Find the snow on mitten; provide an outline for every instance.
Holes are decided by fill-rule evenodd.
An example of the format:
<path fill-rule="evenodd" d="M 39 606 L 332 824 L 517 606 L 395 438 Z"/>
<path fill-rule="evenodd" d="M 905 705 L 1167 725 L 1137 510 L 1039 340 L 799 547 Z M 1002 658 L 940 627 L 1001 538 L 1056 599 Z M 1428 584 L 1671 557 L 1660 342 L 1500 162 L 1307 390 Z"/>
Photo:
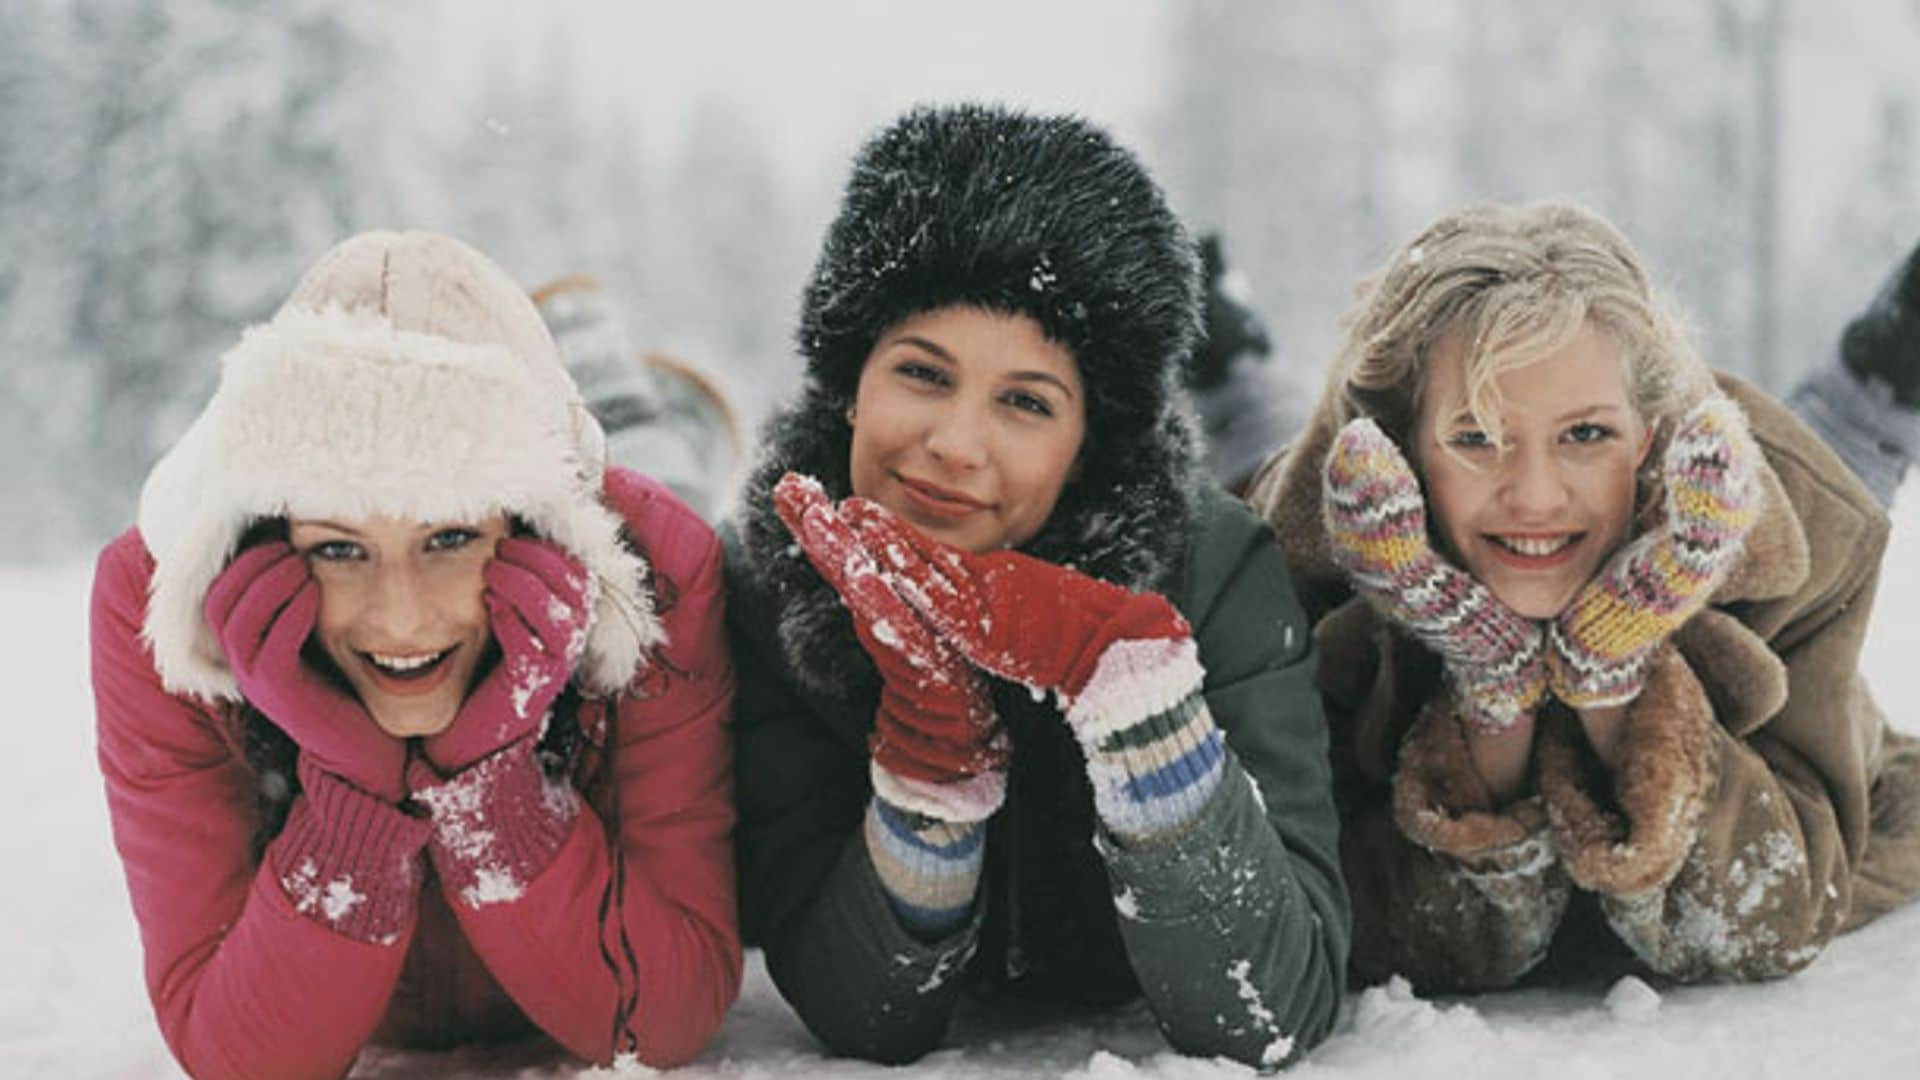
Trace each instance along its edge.
<path fill-rule="evenodd" d="M 1397 445 L 1369 418 L 1350 421 L 1338 434 L 1326 460 L 1323 475 L 1323 516 L 1331 553 L 1357 589 L 1378 610 L 1440 656 L 1463 721 L 1481 731 L 1495 732 L 1512 726 L 1543 697 L 1547 683 L 1540 625 L 1515 613 L 1481 583 L 1434 552 L 1429 539 L 1425 501 L 1417 479 Z"/>
<path fill-rule="evenodd" d="M 1576 594 L 1549 629 L 1551 689 L 1563 701 L 1576 708 L 1623 704 L 1637 697 L 1644 683 L 1647 659 L 1651 651 L 1704 606 L 1737 557 L 1759 512 L 1758 451 L 1736 404 L 1716 394 L 1685 414 L 1662 460 L 1665 516 L 1663 523 L 1625 546 Z"/>
<path fill-rule="evenodd" d="M 547 541 L 511 537 L 501 540 L 484 569 L 483 599 L 489 613 L 491 630 L 502 652 L 498 663 L 466 697 L 449 727 L 425 739 L 425 756 L 443 773 L 454 773 L 542 728 L 551 706 L 568 682 L 586 646 L 597 590 L 591 575 L 579 561 Z"/>
<path fill-rule="evenodd" d="M 978 821 L 988 817 L 1004 798 L 1008 746 L 983 683 L 954 649 L 937 638 L 928 625 L 882 580 L 876 564 L 854 530 L 815 480 L 789 473 L 774 487 L 775 508 L 807 557 L 839 594 L 852 617 L 855 634 L 883 678 L 870 747 L 875 791 L 899 808 L 950 822 Z"/>
<path fill-rule="evenodd" d="M 1017 552 L 965 553 L 926 537 L 870 501 L 849 498 L 845 511 L 897 590 L 970 664 L 998 677 L 1056 694 L 1085 755 L 1097 810 L 1107 827 L 1124 838 L 1142 838 L 1171 832 L 1194 818 L 1211 795 L 1223 771 L 1224 744 L 1199 691 L 1204 674 L 1188 624 L 1162 595 L 1138 593 Z"/>

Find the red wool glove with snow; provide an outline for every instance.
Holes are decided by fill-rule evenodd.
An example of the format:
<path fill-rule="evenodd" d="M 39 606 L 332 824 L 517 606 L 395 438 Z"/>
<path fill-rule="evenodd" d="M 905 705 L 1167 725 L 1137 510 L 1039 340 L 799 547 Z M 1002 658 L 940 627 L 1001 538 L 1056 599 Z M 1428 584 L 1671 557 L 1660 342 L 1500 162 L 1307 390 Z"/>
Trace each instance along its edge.
<path fill-rule="evenodd" d="M 384 801 L 397 804 L 405 798 L 406 743 L 380 729 L 352 691 L 302 661 L 302 648 L 314 629 L 321 593 L 305 559 L 286 541 L 272 541 L 248 549 L 237 556 L 211 585 L 204 604 L 204 615 L 220 643 L 242 694 L 299 745 L 302 778 L 316 768 Z"/>
<path fill-rule="evenodd" d="M 952 823 L 979 821 L 990 815 L 1004 799 L 1009 749 L 983 682 L 954 648 L 942 641 L 886 582 L 858 531 L 863 500 L 853 499 L 836 508 L 816 480 L 789 473 L 774 488 L 775 509 L 809 560 L 836 591 L 852 616 L 855 634 L 883 678 L 870 745 L 875 793 L 902 809 Z"/>
<path fill-rule="evenodd" d="M 501 654 L 497 666 L 467 695 L 450 726 L 425 740 L 425 756 L 443 773 L 455 773 L 543 728 L 551 707 L 571 677 L 585 649 L 597 594 L 596 582 L 580 562 L 548 541 L 512 537 L 501 540 L 483 571 L 485 586 L 482 595 Z"/>
<path fill-rule="evenodd" d="M 1139 593 L 1018 552 L 966 553 L 927 537 L 872 504 L 849 499 L 849 512 L 861 515 L 861 538 L 881 563 L 890 585 L 972 665 L 993 675 L 1056 694 L 1084 753 L 1100 819 L 1117 834 L 1136 839 L 1173 832 L 1196 817 L 1217 785 L 1223 769 L 1224 746 L 1200 693 L 1204 675 L 1189 625 L 1168 600 L 1156 593 Z"/>

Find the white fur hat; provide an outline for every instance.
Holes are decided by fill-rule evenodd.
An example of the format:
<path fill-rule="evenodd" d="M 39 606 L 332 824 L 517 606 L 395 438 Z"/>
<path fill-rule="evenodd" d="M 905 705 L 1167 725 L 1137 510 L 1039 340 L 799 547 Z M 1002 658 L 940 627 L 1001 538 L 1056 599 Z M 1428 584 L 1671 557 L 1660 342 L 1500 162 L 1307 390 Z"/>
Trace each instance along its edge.
<path fill-rule="evenodd" d="M 451 238 L 424 232 L 369 232 L 348 239 L 321 257 L 270 322 L 250 328 L 223 357 L 220 383 L 204 412 L 152 470 L 142 491 L 137 525 L 156 562 L 144 631 L 166 689 L 212 700 L 239 700 L 239 690 L 202 612 L 205 595 L 248 525 L 264 517 L 403 517 L 424 522 L 473 519 L 508 511 L 581 560 L 601 585 L 580 677 L 588 693 L 609 694 L 630 682 L 648 649 L 664 637 L 644 583 L 645 565 L 619 538 L 620 520 L 600 500 L 605 445 L 532 302 L 506 273 L 477 251 Z"/>

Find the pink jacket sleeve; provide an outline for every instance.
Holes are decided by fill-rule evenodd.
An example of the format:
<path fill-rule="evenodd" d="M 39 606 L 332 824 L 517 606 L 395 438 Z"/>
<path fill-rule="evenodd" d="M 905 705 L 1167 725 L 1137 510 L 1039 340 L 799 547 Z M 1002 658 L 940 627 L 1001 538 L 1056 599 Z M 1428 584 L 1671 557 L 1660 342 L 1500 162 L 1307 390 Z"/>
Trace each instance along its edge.
<path fill-rule="evenodd" d="M 146 982 L 163 1036 L 185 1070 L 198 1077 L 335 1076 L 345 1072 L 385 1011 L 413 931 L 412 914 L 384 944 L 367 943 L 298 913 L 274 874 L 252 856 L 256 780 L 205 710 L 164 690 L 140 635 L 152 562 L 136 530 L 129 530 L 104 550 L 97 564 L 91 607 L 92 680 L 97 704 L 97 748 L 116 842 L 144 949 Z"/>
<path fill-rule="evenodd" d="M 476 903 L 459 889 L 446 889 L 449 904 L 488 969 L 532 1020 L 576 1055 L 603 1063 L 624 1046 L 613 1026 L 628 1002 L 638 1058 L 650 1066 L 667 1067 L 688 1061 L 706 1045 L 738 992 L 742 956 L 737 927 L 731 834 L 734 819 L 729 725 L 734 687 L 732 665 L 724 639 L 721 546 L 711 529 L 658 483 L 623 470 L 608 470 L 607 495 L 659 576 L 671 582 L 671 603 L 661 617 L 668 637 L 664 686 L 625 698 L 610 724 L 611 792 L 577 809 L 553 859 L 510 900 Z M 449 858 L 447 844 L 432 847 L 436 861 Z"/>

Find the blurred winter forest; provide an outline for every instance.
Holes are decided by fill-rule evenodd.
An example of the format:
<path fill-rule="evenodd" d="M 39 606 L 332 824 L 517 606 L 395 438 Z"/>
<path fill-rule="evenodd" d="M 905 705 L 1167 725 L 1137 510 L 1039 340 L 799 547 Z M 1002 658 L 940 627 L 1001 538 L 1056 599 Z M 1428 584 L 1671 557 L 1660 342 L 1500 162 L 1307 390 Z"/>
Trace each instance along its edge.
<path fill-rule="evenodd" d="M 1274 379 L 1311 394 L 1355 280 L 1433 215 L 1474 198 L 1576 197 L 1618 220 L 1693 315 L 1709 358 L 1780 391 L 1829 353 L 1840 328 L 1920 230 L 1920 0 L 1618 0 L 1343 0 L 924 4 L 636 4 L 346 3 L 327 0 L 9 0 L 0 10 L 0 422 L 1 562 L 74 557 L 131 521 L 140 478 L 211 392 L 219 354 L 245 324 L 267 317 L 311 259 L 344 234 L 383 224 L 441 228 L 476 244 L 529 285 L 573 270 L 594 273 L 623 303 L 635 342 L 707 367 L 754 417 L 792 384 L 794 304 L 859 138 L 913 101 L 977 97 L 1086 113 L 1140 151 L 1195 226 L 1221 229 L 1277 344 Z"/>

